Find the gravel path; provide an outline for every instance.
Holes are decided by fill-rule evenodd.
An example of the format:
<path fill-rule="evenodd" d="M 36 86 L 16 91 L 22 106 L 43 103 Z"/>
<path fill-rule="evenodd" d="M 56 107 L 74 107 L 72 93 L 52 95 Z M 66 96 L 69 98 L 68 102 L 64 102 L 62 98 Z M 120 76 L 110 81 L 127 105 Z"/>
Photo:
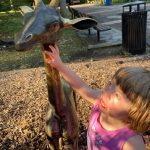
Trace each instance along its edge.
<path fill-rule="evenodd" d="M 7 72 L 1 72 L 0 75 L 0 150 L 30 150 L 34 149 L 39 150 L 47 150 L 47 143 L 45 134 L 44 129 L 44 120 L 47 106 L 48 102 L 47 98 L 46 79 L 44 68 L 36 68 L 32 69 L 18 70 Z M 104 87 L 111 78 L 114 73 L 118 68 L 126 66 L 142 66 L 150 69 L 150 60 L 148 57 L 140 58 L 116 58 L 102 59 L 98 61 L 68 64 L 68 66 L 78 73 L 77 74 L 91 86 L 94 88 L 100 88 Z M 78 113 L 80 125 L 79 144 L 82 150 L 86 149 L 86 129 L 88 121 L 89 113 L 91 109 L 90 104 L 86 102 L 78 95 Z"/>

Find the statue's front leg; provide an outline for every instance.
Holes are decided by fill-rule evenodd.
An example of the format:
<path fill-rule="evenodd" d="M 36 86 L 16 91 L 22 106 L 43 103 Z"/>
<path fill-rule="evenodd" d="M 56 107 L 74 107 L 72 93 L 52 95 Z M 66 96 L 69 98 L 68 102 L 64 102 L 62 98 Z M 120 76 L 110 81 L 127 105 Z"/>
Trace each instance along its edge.
<path fill-rule="evenodd" d="M 66 81 L 62 79 L 61 82 L 63 86 L 63 89 L 66 102 L 66 106 L 65 119 L 63 121 L 61 120 L 62 121 L 61 125 L 63 125 L 64 124 L 62 133 L 63 137 L 63 141 L 65 149 L 68 150 L 78 150 L 78 139 L 79 127 L 77 115 L 76 108 L 76 97 L 74 92 L 70 86 Z"/>
<path fill-rule="evenodd" d="M 49 106 L 46 117 L 46 121 L 45 130 L 48 138 L 49 144 L 49 146 L 50 150 L 60 150 L 59 147 L 59 138 L 61 137 L 60 126 L 60 120 L 59 116 L 57 116 L 53 107 L 50 103 Z"/>

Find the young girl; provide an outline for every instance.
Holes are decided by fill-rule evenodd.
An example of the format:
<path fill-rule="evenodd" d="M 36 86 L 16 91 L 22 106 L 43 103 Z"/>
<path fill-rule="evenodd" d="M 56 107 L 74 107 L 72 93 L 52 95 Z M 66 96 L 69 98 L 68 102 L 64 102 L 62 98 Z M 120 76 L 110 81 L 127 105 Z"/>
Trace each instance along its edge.
<path fill-rule="evenodd" d="M 45 52 L 45 58 L 46 62 L 57 69 L 64 78 L 71 86 L 71 87 L 85 99 L 92 103 L 93 107 L 89 123 L 87 135 L 87 144 L 88 150 L 142 150 L 146 149 L 143 141 L 142 134 L 150 128 L 150 71 L 143 68 L 137 67 L 127 67 L 119 69 L 115 74 L 112 79 L 111 83 L 102 90 L 97 90 L 90 87 L 79 77 L 71 70 L 63 64 L 59 56 L 59 51 L 57 45 L 53 46 L 49 46 L 52 52 Z"/>

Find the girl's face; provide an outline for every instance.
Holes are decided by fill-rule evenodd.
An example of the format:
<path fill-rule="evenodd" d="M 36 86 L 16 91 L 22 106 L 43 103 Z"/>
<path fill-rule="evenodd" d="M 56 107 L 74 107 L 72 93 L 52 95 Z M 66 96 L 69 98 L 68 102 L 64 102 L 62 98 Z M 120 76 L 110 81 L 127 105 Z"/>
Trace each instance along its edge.
<path fill-rule="evenodd" d="M 127 118 L 128 111 L 131 103 L 130 102 L 126 96 L 122 91 L 119 86 L 116 86 L 115 82 L 113 82 L 107 86 L 106 87 L 102 92 L 100 99 L 100 108 L 103 114 L 104 113 L 105 113 L 112 117 L 118 118 L 122 119 Z"/>

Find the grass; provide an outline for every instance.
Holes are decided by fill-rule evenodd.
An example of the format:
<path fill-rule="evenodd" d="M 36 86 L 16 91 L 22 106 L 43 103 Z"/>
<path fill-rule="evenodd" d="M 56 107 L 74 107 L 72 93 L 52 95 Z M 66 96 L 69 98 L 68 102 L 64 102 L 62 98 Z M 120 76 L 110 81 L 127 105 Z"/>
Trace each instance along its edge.
<path fill-rule="evenodd" d="M 35 66 L 35 67 L 39 65 L 39 64 L 43 64 L 41 62 L 41 54 L 40 51 L 35 51 L 35 49 L 30 50 L 32 51 L 22 52 L 17 52 L 16 53 L 14 45 L 10 47 L 1 47 L 0 56 L 0 71 L 7 71 L 15 69 L 20 69 L 27 68 Z M 0 13 L 0 27 L 1 25 L 0 32 L 0 37 L 1 39 L 5 39 L 10 38 L 8 39 L 13 39 L 15 33 L 22 29 L 21 17 L 20 13 L 16 12 L 10 12 L 8 13 Z M 40 61 L 37 60 L 39 60 L 40 58 Z"/>
<path fill-rule="evenodd" d="M 84 39 L 80 39 L 75 29 L 65 29 L 64 31 L 63 29 L 62 35 L 58 43 L 58 45 L 60 49 L 61 58 L 66 62 L 70 61 L 73 57 L 75 57 L 80 53 L 84 53 L 87 49 L 86 45 L 87 45 L 85 40 Z"/>
<path fill-rule="evenodd" d="M 29 51 L 22 52 L 18 52 L 14 50 L 16 49 L 13 47 L 10 49 L 0 51 L 0 71 L 7 71 L 17 69 L 21 69 L 32 68 L 37 67 L 44 66 L 42 54 L 41 50 L 41 46 L 37 45 Z M 69 29 L 64 31 L 63 30 L 62 35 L 60 41 L 59 40 L 58 44 L 60 51 L 61 57 L 64 62 L 68 62 L 73 58 L 71 57 L 75 57 L 77 50 L 78 52 L 84 50 L 84 47 L 81 41 L 76 35 L 76 34 L 75 30 L 71 29 Z"/>
<path fill-rule="evenodd" d="M 37 45 L 29 51 L 23 52 L 18 52 L 16 51 L 14 46 L 8 47 L 6 47 L 0 46 L 0 71 L 7 71 L 17 69 L 21 69 L 37 67 L 42 66 L 44 65 L 42 56 L 41 47 L 38 45 Z M 76 52 L 84 51 L 85 49 L 85 41 L 81 40 L 77 35 L 77 32 L 73 29 L 66 29 L 62 31 L 62 34 L 60 39 L 58 43 L 58 45 L 60 49 L 60 53 L 62 58 L 64 62 L 68 62 L 77 54 L 79 54 Z M 21 19 L 22 21 L 21 16 L 18 12 L 10 12 L 8 13 L 0 13 L 0 27 L 1 25 L 0 32 L 0 39 L 3 39 L 8 38 L 13 39 L 15 33 L 22 29 Z"/>
<path fill-rule="evenodd" d="M 1 11 L 0 16 L 0 38 L 13 37 L 16 32 L 22 28 L 21 17 L 20 13 L 18 12 L 6 12 L 8 13 L 3 12 L 3 14 Z"/>
<path fill-rule="evenodd" d="M 21 69 L 37 67 L 43 65 L 42 56 L 41 52 L 37 50 L 36 52 L 35 49 L 30 50 L 32 51 L 20 52 L 16 52 L 15 50 L 13 51 L 1 51 L 0 54 L 0 71 L 7 71 L 17 69 Z"/>

